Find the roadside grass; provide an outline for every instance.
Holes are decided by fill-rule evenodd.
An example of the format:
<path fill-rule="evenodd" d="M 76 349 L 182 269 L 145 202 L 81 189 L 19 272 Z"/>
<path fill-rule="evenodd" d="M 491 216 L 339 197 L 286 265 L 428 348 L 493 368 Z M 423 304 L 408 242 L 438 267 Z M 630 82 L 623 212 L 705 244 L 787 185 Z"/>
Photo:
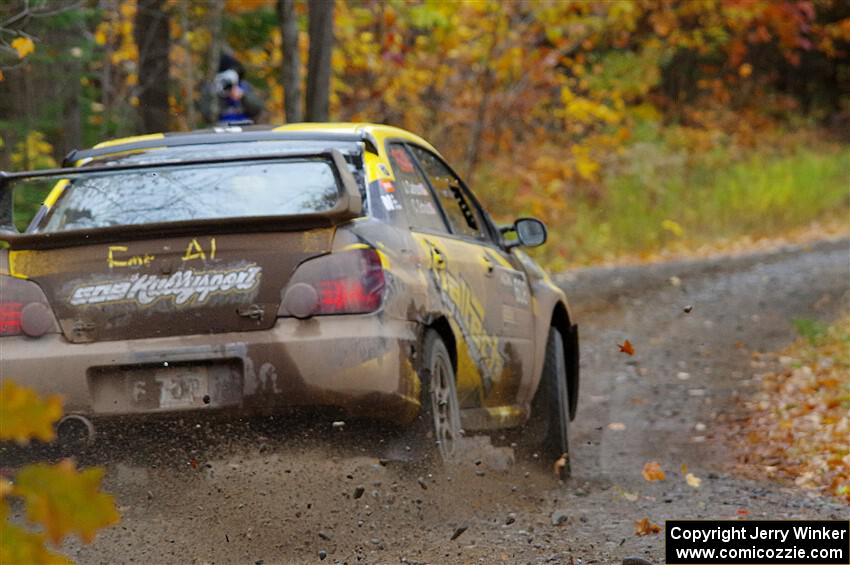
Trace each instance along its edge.
<path fill-rule="evenodd" d="M 741 457 L 745 468 L 759 474 L 792 481 L 802 488 L 817 490 L 837 497 L 850 505 L 850 314 L 846 314 L 831 326 L 825 326 L 807 321 L 795 322 L 802 337 L 778 355 L 780 370 L 759 375 L 760 388 L 748 404 L 749 414 L 744 427 L 745 452 Z"/>
<path fill-rule="evenodd" d="M 746 157 L 725 155 L 725 151 L 708 156 L 668 161 L 660 167 L 638 162 L 636 171 L 614 174 L 604 179 L 604 186 L 592 195 L 578 194 L 568 197 L 567 210 L 554 222 L 550 219 L 550 244 L 536 253 L 550 268 L 559 269 L 572 265 L 613 261 L 625 257 L 651 258 L 660 252 L 692 250 L 707 244 L 744 238 L 755 239 L 780 235 L 815 222 L 844 223 L 850 236 L 850 148 L 825 144 L 817 148 L 799 147 L 781 156 L 770 152 L 754 152 Z M 643 158 L 638 152 L 634 159 Z"/>

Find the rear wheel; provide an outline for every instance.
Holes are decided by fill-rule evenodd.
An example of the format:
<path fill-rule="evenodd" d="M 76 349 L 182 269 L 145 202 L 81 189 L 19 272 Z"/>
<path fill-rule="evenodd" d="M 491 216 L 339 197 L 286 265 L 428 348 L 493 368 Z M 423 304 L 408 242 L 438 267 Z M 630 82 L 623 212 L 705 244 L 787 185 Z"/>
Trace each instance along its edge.
<path fill-rule="evenodd" d="M 433 330 L 428 330 L 423 341 L 421 362 L 419 370 L 422 387 L 421 396 L 421 408 L 415 427 L 428 446 L 434 446 L 441 460 L 447 462 L 453 460 L 457 454 L 462 433 L 461 429 L 459 404 L 457 398 L 454 366 L 448 349 L 439 334 Z"/>
<path fill-rule="evenodd" d="M 569 477 L 571 470 L 569 448 L 569 436 L 570 406 L 564 345 L 561 332 L 557 328 L 551 327 L 548 336 L 545 361 L 540 383 L 532 403 L 530 418 L 522 433 L 531 445 L 533 451 L 545 463 L 554 466 L 561 480 Z"/>

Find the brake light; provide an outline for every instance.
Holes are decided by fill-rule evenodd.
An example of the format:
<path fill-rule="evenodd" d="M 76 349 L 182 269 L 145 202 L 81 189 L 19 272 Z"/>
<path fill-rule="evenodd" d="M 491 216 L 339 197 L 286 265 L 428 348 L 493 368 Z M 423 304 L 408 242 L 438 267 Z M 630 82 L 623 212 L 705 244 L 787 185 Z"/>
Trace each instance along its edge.
<path fill-rule="evenodd" d="M 369 313 L 379 309 L 383 301 L 385 286 L 385 275 L 378 252 L 372 247 L 334 253 L 310 260 L 299 266 L 285 290 L 279 315 L 306 318 L 317 315 Z"/>
<path fill-rule="evenodd" d="M 11 335 L 19 335 L 21 332 L 21 311 L 23 307 L 23 303 L 19 302 L 5 302 L 0 304 L 0 336 Z"/>
<path fill-rule="evenodd" d="M 49 332 L 58 332 L 59 328 L 54 316 L 40 287 L 34 282 L 0 274 L 0 337 L 6 336 L 27 335 L 31 337 L 37 337 Z"/>

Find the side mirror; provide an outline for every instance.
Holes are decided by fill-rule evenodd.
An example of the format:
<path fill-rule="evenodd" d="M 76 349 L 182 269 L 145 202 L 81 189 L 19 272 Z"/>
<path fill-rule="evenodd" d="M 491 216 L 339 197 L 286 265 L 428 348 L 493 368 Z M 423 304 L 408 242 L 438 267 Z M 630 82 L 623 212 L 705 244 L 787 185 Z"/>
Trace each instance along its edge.
<path fill-rule="evenodd" d="M 543 222 L 535 218 L 526 217 L 517 219 L 512 226 L 506 226 L 501 229 L 502 233 L 506 233 L 512 231 L 516 233 L 517 239 L 506 244 L 507 249 L 518 246 L 531 247 L 536 247 L 545 243 L 547 239 L 547 230 Z"/>

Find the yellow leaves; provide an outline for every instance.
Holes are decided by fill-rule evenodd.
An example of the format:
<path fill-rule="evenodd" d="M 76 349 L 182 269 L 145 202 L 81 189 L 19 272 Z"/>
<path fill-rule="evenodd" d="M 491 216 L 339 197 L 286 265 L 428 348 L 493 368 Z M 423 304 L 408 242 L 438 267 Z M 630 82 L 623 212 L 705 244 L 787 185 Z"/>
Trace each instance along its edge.
<path fill-rule="evenodd" d="M 635 535 L 640 536 L 644 536 L 652 534 L 658 534 L 661 530 L 660 526 L 651 522 L 648 518 L 645 517 L 635 522 L 634 527 Z"/>
<path fill-rule="evenodd" d="M 693 488 L 699 488 L 701 485 L 701 479 L 697 477 L 691 473 L 687 473 L 685 478 L 688 485 Z"/>
<path fill-rule="evenodd" d="M 52 441 L 55 435 L 53 425 L 62 415 L 62 402 L 60 397 L 56 395 L 50 396 L 44 401 L 31 389 L 19 386 L 10 380 L 5 380 L 0 388 L 0 441 L 15 441 L 21 444 L 27 443 L 32 438 L 47 442 Z"/>
<path fill-rule="evenodd" d="M 738 73 L 740 77 L 745 78 L 749 77 L 752 73 L 753 69 L 752 65 L 748 63 L 743 63 L 738 69 Z"/>
<path fill-rule="evenodd" d="M 581 177 L 586 180 L 592 180 L 594 179 L 599 168 L 599 163 L 592 159 L 587 148 L 579 146 L 573 146 L 572 151 L 575 161 L 575 166 L 576 170 Z"/>
<path fill-rule="evenodd" d="M 73 563 L 63 556 L 47 551 L 46 537 L 58 546 L 69 533 L 76 533 L 84 543 L 90 543 L 94 538 L 96 531 L 117 522 L 119 518 L 112 496 L 99 492 L 104 469 L 95 468 L 78 471 L 69 459 L 54 465 L 40 463 L 22 467 L 12 482 L 0 477 L 0 563 L 23 563 L 35 565 L 64 565 Z M 53 424 L 61 415 L 61 403 L 56 396 L 43 400 L 32 391 L 6 380 L 0 390 L 0 441 L 15 440 L 22 444 L 34 438 L 46 441 L 53 438 Z M 16 497 L 22 499 L 27 519 L 40 527 L 40 531 L 32 532 L 9 522 L 8 497 Z"/>
<path fill-rule="evenodd" d="M 661 228 L 675 236 L 680 237 L 684 235 L 684 230 L 681 225 L 677 222 L 670 219 L 666 219 L 661 222 Z"/>
<path fill-rule="evenodd" d="M 662 481 L 666 479 L 666 475 L 658 462 L 652 461 L 645 464 L 642 470 L 642 475 L 645 480 L 651 482 L 658 481 Z"/>
<path fill-rule="evenodd" d="M 35 50 L 35 45 L 31 38 L 24 36 L 20 36 L 11 41 L 11 46 L 17 53 L 20 59 L 24 58 Z"/>
<path fill-rule="evenodd" d="M 108 39 L 106 32 L 101 24 L 97 29 L 94 35 L 95 43 L 99 46 L 103 46 L 107 43 Z"/>
<path fill-rule="evenodd" d="M 72 561 L 62 556 L 49 551 L 44 544 L 43 535 L 27 531 L 7 522 L 3 516 L 0 525 L 0 563 L 9 564 L 48 565 L 73 565 Z"/>
<path fill-rule="evenodd" d="M 43 133 L 32 129 L 27 135 L 25 139 L 16 144 L 11 156 L 12 163 L 15 167 L 23 169 L 35 169 L 56 167 L 56 163 L 52 155 L 53 147 L 50 143 L 46 141 Z"/>
<path fill-rule="evenodd" d="M 113 496 L 98 491 L 104 472 L 102 468 L 93 468 L 77 471 L 70 460 L 66 460 L 56 465 L 38 464 L 25 467 L 17 475 L 13 493 L 24 500 L 28 519 L 43 526 L 49 538 L 57 545 L 68 533 L 75 533 L 87 544 L 93 540 L 97 530 L 116 523 L 120 517 L 115 507 Z"/>

